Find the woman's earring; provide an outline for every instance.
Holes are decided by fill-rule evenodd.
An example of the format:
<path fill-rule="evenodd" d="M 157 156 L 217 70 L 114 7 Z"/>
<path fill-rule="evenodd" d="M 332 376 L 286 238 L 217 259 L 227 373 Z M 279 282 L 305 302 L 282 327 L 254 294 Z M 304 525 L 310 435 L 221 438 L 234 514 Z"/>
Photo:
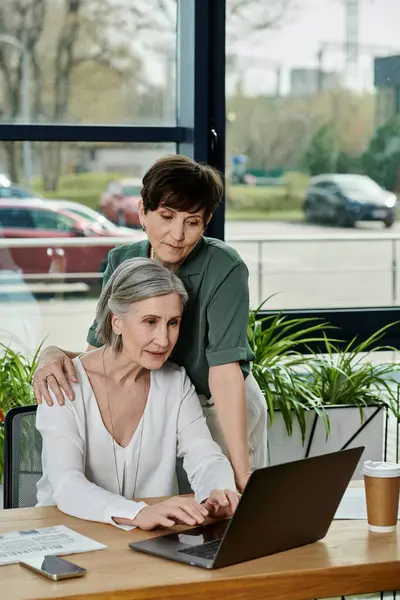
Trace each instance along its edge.
<path fill-rule="evenodd" d="M 142 226 L 142 230 L 145 232 L 146 232 L 146 228 L 143 224 Z"/>

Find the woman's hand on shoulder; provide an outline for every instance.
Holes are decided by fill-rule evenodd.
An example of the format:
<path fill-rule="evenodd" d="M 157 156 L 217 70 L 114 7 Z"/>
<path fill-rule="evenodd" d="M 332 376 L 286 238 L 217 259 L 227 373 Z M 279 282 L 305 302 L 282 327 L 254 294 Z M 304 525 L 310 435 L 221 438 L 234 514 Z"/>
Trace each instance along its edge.
<path fill-rule="evenodd" d="M 133 520 L 132 524 L 143 530 L 150 530 L 160 526 L 163 527 L 172 527 L 178 524 L 194 526 L 203 524 L 205 519 L 208 515 L 208 511 L 205 505 L 200 504 L 192 498 L 183 496 L 176 496 L 166 500 L 146 507 L 141 510 Z"/>
<path fill-rule="evenodd" d="M 53 393 L 59 405 L 64 405 L 64 392 L 70 400 L 74 400 L 74 395 L 70 381 L 77 382 L 77 377 L 74 365 L 71 359 L 60 349 L 55 346 L 50 346 L 43 351 L 39 359 L 39 364 L 33 380 L 34 390 L 38 405 L 44 400 L 49 406 L 53 406 L 53 400 L 50 394 L 50 390 Z"/>
<path fill-rule="evenodd" d="M 203 505 L 207 510 L 210 517 L 215 518 L 231 518 L 236 509 L 240 499 L 240 494 L 236 491 L 228 489 L 221 490 L 215 489 L 211 491 L 211 492 L 207 500 L 204 501 Z"/>

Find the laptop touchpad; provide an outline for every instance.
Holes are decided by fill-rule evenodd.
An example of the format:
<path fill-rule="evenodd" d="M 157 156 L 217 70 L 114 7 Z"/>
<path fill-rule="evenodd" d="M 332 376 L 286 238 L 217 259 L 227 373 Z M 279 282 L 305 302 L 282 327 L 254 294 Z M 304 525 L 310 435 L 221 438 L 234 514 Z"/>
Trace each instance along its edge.
<path fill-rule="evenodd" d="M 208 542 L 222 539 L 230 521 L 230 519 L 226 519 L 224 520 L 215 522 L 208 525 L 196 527 L 185 531 L 181 533 L 168 534 L 164 536 L 176 542 L 183 544 L 196 546 Z"/>

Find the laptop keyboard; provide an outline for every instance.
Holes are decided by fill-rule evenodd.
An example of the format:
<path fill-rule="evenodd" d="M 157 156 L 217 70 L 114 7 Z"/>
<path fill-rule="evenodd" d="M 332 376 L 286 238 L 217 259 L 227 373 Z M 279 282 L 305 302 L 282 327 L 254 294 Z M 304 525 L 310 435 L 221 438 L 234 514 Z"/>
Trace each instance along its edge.
<path fill-rule="evenodd" d="M 195 546 L 194 546 L 178 551 L 182 553 L 207 559 L 213 559 L 217 553 L 222 540 L 218 539 Z"/>

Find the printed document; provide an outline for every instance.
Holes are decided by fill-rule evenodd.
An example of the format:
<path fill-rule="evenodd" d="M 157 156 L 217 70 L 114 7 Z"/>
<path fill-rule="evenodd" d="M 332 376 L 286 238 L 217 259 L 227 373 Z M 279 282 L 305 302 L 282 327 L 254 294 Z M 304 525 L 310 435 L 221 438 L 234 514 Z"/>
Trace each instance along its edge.
<path fill-rule="evenodd" d="M 365 491 L 364 487 L 348 487 L 336 512 L 334 519 L 348 519 L 350 520 L 367 519 L 367 515 Z"/>
<path fill-rule="evenodd" d="M 38 555 L 63 555 L 86 552 L 97 550 L 105 549 L 107 546 L 80 534 L 64 526 L 54 526 L 44 528 L 15 531 L 3 534 L 0 534 L 0 565 L 17 563 L 26 558 Z"/>

